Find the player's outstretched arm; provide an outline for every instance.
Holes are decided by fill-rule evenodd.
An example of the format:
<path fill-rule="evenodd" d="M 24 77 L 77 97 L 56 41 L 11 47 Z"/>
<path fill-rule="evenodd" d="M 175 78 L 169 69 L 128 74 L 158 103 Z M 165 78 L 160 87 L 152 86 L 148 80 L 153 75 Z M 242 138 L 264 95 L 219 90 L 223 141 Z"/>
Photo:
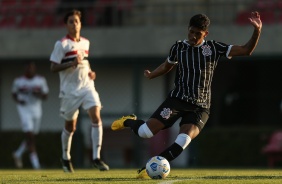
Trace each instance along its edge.
<path fill-rule="evenodd" d="M 252 36 L 248 42 L 244 45 L 240 46 L 238 45 L 234 45 L 231 49 L 229 56 L 238 56 L 251 55 L 255 48 L 256 48 L 261 32 L 262 26 L 262 22 L 260 18 L 260 14 L 257 12 L 253 12 L 252 11 L 251 16 L 249 19 L 250 23 L 253 25 L 254 29 Z"/>
<path fill-rule="evenodd" d="M 167 60 L 166 61 L 157 67 L 154 71 L 150 72 L 149 70 L 145 70 L 144 72 L 144 76 L 149 79 L 152 79 L 165 74 L 169 72 L 174 66 L 174 64 L 169 63 Z"/>

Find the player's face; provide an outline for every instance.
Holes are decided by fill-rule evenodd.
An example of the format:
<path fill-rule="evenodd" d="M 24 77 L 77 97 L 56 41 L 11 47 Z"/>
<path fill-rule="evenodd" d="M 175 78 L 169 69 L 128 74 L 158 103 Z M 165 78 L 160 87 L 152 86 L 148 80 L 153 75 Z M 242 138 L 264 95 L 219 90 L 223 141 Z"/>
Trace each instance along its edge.
<path fill-rule="evenodd" d="M 208 34 L 208 31 L 204 31 L 198 28 L 192 26 L 188 28 L 188 43 L 192 46 L 196 46 L 200 45 Z"/>
<path fill-rule="evenodd" d="M 81 29 L 81 23 L 80 19 L 78 15 L 72 15 L 74 16 L 69 16 L 68 19 L 67 23 L 67 27 L 69 34 L 73 35 L 74 34 L 79 33 Z"/>
<path fill-rule="evenodd" d="M 25 74 L 28 78 L 32 78 L 34 76 L 36 72 L 36 68 L 34 64 L 28 64 L 25 69 Z"/>

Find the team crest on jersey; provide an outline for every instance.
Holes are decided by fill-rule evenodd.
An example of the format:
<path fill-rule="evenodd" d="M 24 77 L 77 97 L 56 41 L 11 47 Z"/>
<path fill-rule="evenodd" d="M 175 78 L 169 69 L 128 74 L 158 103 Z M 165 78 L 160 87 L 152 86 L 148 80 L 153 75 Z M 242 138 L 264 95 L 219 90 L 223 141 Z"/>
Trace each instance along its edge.
<path fill-rule="evenodd" d="M 171 108 L 163 108 L 163 112 L 162 110 L 160 114 L 162 117 L 162 118 L 167 119 L 169 118 L 172 113 L 173 112 L 169 109 Z"/>
<path fill-rule="evenodd" d="M 208 45 L 204 45 L 200 48 L 202 48 L 202 53 L 204 56 L 208 56 L 212 55 L 212 52 L 210 48 L 212 48 Z"/>

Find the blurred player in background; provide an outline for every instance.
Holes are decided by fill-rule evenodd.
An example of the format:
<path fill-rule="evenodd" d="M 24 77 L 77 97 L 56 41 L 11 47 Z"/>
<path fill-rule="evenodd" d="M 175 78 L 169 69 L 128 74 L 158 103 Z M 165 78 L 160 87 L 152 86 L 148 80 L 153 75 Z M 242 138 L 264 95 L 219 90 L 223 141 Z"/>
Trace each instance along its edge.
<path fill-rule="evenodd" d="M 31 62 L 25 65 L 25 71 L 24 75 L 19 77 L 14 80 L 12 88 L 12 96 L 14 100 L 17 104 L 18 113 L 21 121 L 22 129 L 25 135 L 25 138 L 22 142 L 17 150 L 13 153 L 13 157 L 17 168 L 23 168 L 22 155 L 25 151 L 29 151 L 31 164 L 34 169 L 40 169 L 40 163 L 37 155 L 35 143 L 35 135 L 39 133 L 42 115 L 42 100 L 46 99 L 49 91 L 46 79 L 42 76 L 36 74 L 36 67 L 34 63 Z"/>
<path fill-rule="evenodd" d="M 95 88 L 94 83 L 96 76 L 95 72 L 91 70 L 88 58 L 89 47 L 90 43 L 89 40 L 80 36 L 81 26 L 81 12 L 77 10 L 74 10 L 67 13 L 64 18 L 64 22 L 66 25 L 67 31 L 67 35 L 55 43 L 54 49 L 50 57 L 51 65 L 51 72 L 59 72 L 60 82 L 60 92 L 59 97 L 61 100 L 61 104 L 60 111 L 61 115 L 65 120 L 65 127 L 62 132 L 61 138 L 62 144 L 62 160 L 63 170 L 66 172 L 73 172 L 73 168 L 70 155 L 72 139 L 74 133 L 76 129 L 77 120 L 80 106 L 88 112 L 92 125 L 91 134 L 93 154 L 92 156 L 93 160 L 93 166 L 103 171 L 109 170 L 109 166 L 102 161 L 100 157 L 103 130 L 101 117 L 100 116 L 101 104 L 99 95 Z"/>
<path fill-rule="evenodd" d="M 209 117 L 211 98 L 211 84 L 214 71 L 220 58 L 225 56 L 230 59 L 233 56 L 247 56 L 252 54 L 258 42 L 261 33 L 262 23 L 258 12 L 252 12 L 249 20 L 254 28 L 253 34 L 248 42 L 243 45 L 230 45 L 212 40 L 205 40 L 208 35 L 208 29 L 210 22 L 209 18 L 203 14 L 196 15 L 191 18 L 188 28 L 188 36 L 186 40 L 176 42 L 171 48 L 168 57 L 164 63 L 163 63 L 153 71 L 145 70 L 144 75 L 147 79 L 152 79 L 167 73 L 176 67 L 176 72 L 174 86 L 167 98 L 152 115 L 148 121 L 138 120 L 135 115 L 125 116 L 113 122 L 111 126 L 112 130 L 119 130 L 126 127 L 131 128 L 134 133 L 140 137 L 145 138 L 151 138 L 160 131 L 164 129 L 169 128 L 180 118 L 180 131 L 174 143 L 168 148 L 158 155 L 165 157 L 169 162 L 178 157 L 194 138 L 198 135 L 205 125 Z M 148 177 L 144 167 L 138 171 L 138 178 L 144 178 Z"/>

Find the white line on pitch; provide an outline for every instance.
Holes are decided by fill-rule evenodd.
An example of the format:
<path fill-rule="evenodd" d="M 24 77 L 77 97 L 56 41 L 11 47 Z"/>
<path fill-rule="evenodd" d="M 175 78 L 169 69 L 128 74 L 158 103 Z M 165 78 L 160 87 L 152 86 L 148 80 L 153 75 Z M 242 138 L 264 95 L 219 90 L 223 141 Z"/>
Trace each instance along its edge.
<path fill-rule="evenodd" d="M 182 180 L 171 180 L 167 181 L 163 181 L 157 184 L 173 184 L 175 182 L 180 181 Z"/>

